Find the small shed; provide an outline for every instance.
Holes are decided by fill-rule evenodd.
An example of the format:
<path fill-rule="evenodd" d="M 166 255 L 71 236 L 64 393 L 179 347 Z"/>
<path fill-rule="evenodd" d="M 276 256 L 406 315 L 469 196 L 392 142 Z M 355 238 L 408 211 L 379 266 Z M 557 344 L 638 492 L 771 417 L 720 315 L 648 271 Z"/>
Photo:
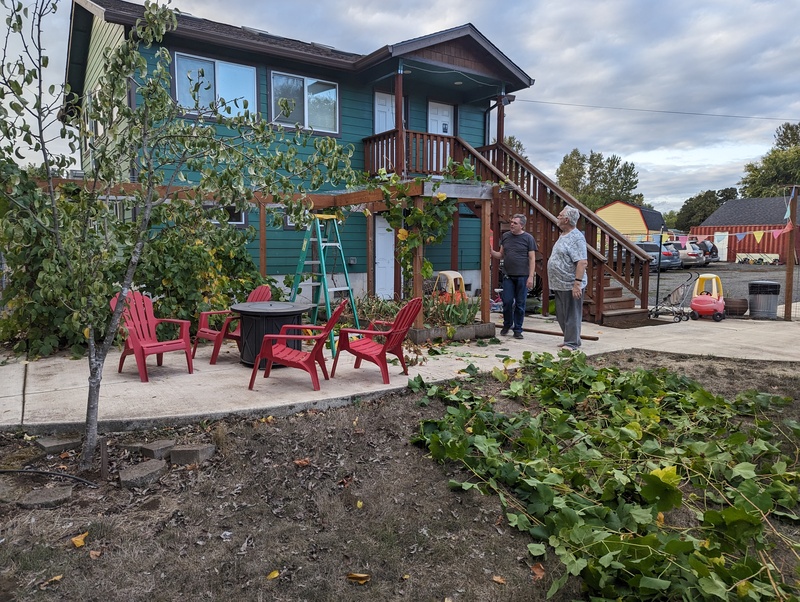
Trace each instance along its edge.
<path fill-rule="evenodd" d="M 779 197 L 733 199 L 727 201 L 698 226 L 691 227 L 689 237 L 700 240 L 707 239 L 712 240 L 719 250 L 720 260 L 734 262 L 746 258 L 770 261 L 777 259 L 781 264 L 786 261 L 787 240 L 784 235 L 788 217 L 789 198 Z"/>
<path fill-rule="evenodd" d="M 634 242 L 654 240 L 654 236 L 658 236 L 666 225 L 662 214 L 655 210 L 623 201 L 617 200 L 596 210 L 597 215 L 628 238 Z"/>

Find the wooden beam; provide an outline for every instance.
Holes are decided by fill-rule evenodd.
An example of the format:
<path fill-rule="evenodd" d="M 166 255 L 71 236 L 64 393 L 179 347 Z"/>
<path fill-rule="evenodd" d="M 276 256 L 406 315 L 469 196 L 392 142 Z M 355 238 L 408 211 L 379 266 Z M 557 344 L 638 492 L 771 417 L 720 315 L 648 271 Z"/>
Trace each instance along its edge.
<path fill-rule="evenodd" d="M 478 202 L 480 207 L 481 215 L 480 258 L 481 256 L 481 297 L 480 308 L 481 322 L 486 323 L 490 322 L 490 313 L 492 294 L 493 293 L 492 286 L 491 261 L 490 248 L 491 228 L 492 202 L 488 200 Z"/>
<path fill-rule="evenodd" d="M 796 252 L 798 205 L 798 186 L 792 188 L 792 195 L 790 198 L 790 222 L 793 226 L 789 233 L 787 244 L 786 263 L 786 273 L 784 297 L 784 319 L 788 321 L 792 319 L 794 280 L 795 265 L 797 260 L 796 256 Z"/>
<path fill-rule="evenodd" d="M 423 287 L 422 268 L 424 249 L 424 244 L 422 244 L 414 250 L 413 255 L 412 286 L 412 298 L 423 297 Z M 424 317 L 422 311 L 418 313 L 414 323 L 414 328 L 424 328 Z M 417 195 L 414 199 L 415 209 L 421 212 L 423 211 L 423 198 Z"/>
<path fill-rule="evenodd" d="M 375 296 L 375 257 L 376 253 L 375 248 L 375 215 L 368 215 L 366 219 L 367 249 L 367 294 Z"/>
<path fill-rule="evenodd" d="M 403 116 L 403 83 L 402 64 L 396 72 L 394 82 L 395 112 L 395 127 L 398 133 L 396 143 L 396 157 L 394 169 L 396 173 L 405 178 L 407 171 L 405 145 L 406 131 Z"/>

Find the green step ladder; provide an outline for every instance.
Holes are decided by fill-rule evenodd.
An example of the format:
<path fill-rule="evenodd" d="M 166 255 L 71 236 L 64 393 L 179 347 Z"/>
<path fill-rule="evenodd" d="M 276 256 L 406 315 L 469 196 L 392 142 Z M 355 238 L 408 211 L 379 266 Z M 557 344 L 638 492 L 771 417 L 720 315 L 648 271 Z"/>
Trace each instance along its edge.
<path fill-rule="evenodd" d="M 354 318 L 355 328 L 360 328 L 357 315 L 355 299 L 347 270 L 347 261 L 341 243 L 336 215 L 314 214 L 313 219 L 306 230 L 292 287 L 290 301 L 295 301 L 304 275 L 310 277 L 312 290 L 312 302 L 314 306 L 311 312 L 311 322 L 317 324 L 319 309 L 324 308 L 326 319 L 330 319 L 332 312 L 331 303 L 333 294 L 340 291 L 346 291 Z M 328 277 L 341 261 L 341 273 L 344 278 L 345 286 L 329 286 Z M 333 329 L 329 336 L 331 353 L 335 356 L 335 337 Z M 309 251 L 312 247 L 315 251 L 309 259 Z"/>

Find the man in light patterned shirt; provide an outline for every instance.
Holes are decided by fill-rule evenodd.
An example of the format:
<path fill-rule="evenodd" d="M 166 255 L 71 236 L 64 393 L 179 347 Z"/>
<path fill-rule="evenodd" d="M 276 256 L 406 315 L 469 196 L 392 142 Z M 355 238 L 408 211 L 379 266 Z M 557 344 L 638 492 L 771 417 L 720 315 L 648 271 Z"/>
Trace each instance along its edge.
<path fill-rule="evenodd" d="M 587 251 L 585 235 L 575 228 L 581 213 L 573 207 L 565 207 L 557 216 L 558 226 L 563 231 L 554 245 L 547 265 L 549 286 L 555 297 L 556 318 L 563 332 L 564 341 L 558 346 L 576 351 L 581 345 L 581 325 L 583 313 L 583 292 L 586 285 Z"/>

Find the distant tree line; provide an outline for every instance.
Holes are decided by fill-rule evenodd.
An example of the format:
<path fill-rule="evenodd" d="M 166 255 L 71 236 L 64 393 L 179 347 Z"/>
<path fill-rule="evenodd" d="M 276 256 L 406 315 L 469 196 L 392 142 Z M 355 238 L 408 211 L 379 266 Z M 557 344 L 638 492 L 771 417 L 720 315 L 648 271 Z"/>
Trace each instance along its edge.
<path fill-rule="evenodd" d="M 738 198 L 755 198 L 783 196 L 789 186 L 800 183 L 800 123 L 794 124 L 787 122 L 776 128 L 774 146 L 758 161 L 744 165 L 744 175 L 738 183 L 739 188 L 731 187 L 715 190 L 706 190 L 686 200 L 680 210 L 665 212 L 664 217 L 667 227 L 686 231 L 692 226 L 700 224 L 726 201 Z M 619 200 L 646 207 L 651 207 L 636 190 L 638 183 L 638 173 L 633 162 L 624 162 L 617 154 L 604 157 L 602 153 L 591 151 L 587 155 L 576 148 L 564 156 L 556 172 L 557 184 L 593 211 L 610 203 Z"/>

